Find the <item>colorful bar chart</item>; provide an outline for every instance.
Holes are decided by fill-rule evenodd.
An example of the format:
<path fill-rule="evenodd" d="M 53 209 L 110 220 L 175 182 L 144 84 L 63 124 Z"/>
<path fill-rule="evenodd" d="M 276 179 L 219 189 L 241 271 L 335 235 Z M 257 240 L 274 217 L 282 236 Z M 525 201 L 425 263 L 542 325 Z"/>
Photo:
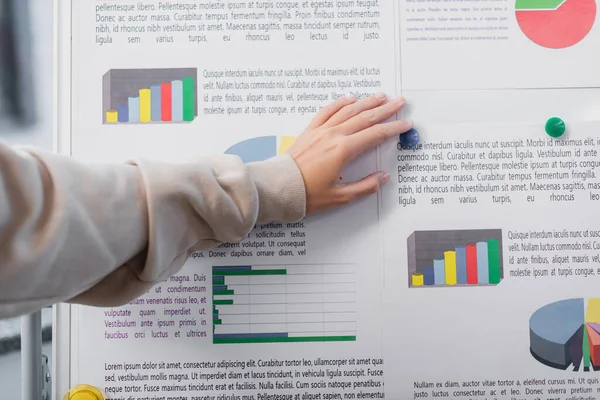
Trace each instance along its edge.
<path fill-rule="evenodd" d="M 487 286 L 499 284 L 504 277 L 502 257 L 502 230 L 448 230 L 446 231 L 416 231 L 407 239 L 408 269 L 408 285 L 412 288 L 452 287 Z"/>
<path fill-rule="evenodd" d="M 530 353 L 536 360 L 545 365 L 557 369 L 579 371 L 600 370 L 600 298 L 576 298 L 572 299 L 562 300 L 545 305 L 534 312 L 529 321 Z"/>
<path fill-rule="evenodd" d="M 355 274 L 353 265 L 339 264 L 325 265 L 282 265 L 260 266 L 241 265 L 231 266 L 214 266 L 212 270 L 213 320 L 213 344 L 288 343 L 297 342 L 343 342 L 356 340 Z"/>
<path fill-rule="evenodd" d="M 197 68 L 181 68 L 177 69 L 114 69 L 107 72 L 103 77 L 103 124 L 116 124 L 139 123 L 143 124 L 158 123 L 183 123 L 193 121 L 198 115 L 197 78 Z"/>

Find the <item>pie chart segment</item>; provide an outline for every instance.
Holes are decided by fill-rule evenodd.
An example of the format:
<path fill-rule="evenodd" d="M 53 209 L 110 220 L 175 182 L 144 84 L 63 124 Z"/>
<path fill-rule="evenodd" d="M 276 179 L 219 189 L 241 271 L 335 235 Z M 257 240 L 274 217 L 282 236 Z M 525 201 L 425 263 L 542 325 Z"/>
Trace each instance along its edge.
<path fill-rule="evenodd" d="M 585 299 L 581 298 L 577 298 L 554 302 L 542 307 L 533 313 L 529 321 L 530 343 L 530 351 L 533 357 L 542 364 L 556 369 L 579 371 L 582 365 L 584 370 L 600 370 L 600 298 Z"/>
<path fill-rule="evenodd" d="M 582 336 L 581 328 L 584 322 L 584 303 L 583 299 L 569 299 L 547 305 L 534 312 L 530 320 L 530 337 L 532 354 L 550 366 L 554 366 L 562 369 L 572 363 L 572 356 L 569 350 L 573 341 L 577 341 L 577 335 Z"/>
<path fill-rule="evenodd" d="M 522 32 L 533 42 L 545 48 L 558 49 L 570 47 L 582 41 L 590 32 L 595 22 L 597 9 L 595 0 L 516 0 L 516 18 Z"/>
<path fill-rule="evenodd" d="M 600 334 L 588 325 L 586 325 L 587 331 L 587 335 L 589 339 L 590 345 L 590 355 L 591 361 L 593 365 L 600 365 Z"/>
<path fill-rule="evenodd" d="M 294 144 L 296 137 L 292 136 L 286 136 L 280 137 L 272 135 L 274 136 L 265 136 L 252 138 L 236 143 L 225 151 L 225 154 L 235 155 L 241 158 L 244 163 L 264 161 L 268 159 L 284 153 Z"/>

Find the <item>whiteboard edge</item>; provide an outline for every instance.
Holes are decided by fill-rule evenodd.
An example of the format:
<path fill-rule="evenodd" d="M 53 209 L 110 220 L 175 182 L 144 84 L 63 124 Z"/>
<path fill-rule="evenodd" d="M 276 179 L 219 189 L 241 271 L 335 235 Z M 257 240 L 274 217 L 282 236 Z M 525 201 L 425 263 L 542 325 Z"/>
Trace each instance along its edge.
<path fill-rule="evenodd" d="M 54 151 L 60 154 L 70 155 L 71 143 L 71 34 L 72 27 L 71 10 L 71 0 L 54 0 L 54 36 L 53 51 L 54 57 L 53 64 L 53 94 L 54 98 L 53 107 L 54 122 L 53 143 Z M 51 400 L 61 400 L 70 387 L 71 355 L 71 337 L 70 305 L 64 304 L 58 304 L 53 307 L 52 362 L 51 370 L 52 386 Z"/>

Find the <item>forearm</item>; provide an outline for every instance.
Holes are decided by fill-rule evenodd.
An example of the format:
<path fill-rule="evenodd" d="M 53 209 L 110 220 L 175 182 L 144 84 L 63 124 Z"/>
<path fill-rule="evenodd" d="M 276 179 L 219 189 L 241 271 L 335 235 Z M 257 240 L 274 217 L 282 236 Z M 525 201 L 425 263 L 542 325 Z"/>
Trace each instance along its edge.
<path fill-rule="evenodd" d="M 149 287 L 175 273 L 183 266 L 191 251 L 241 239 L 258 223 L 271 220 L 298 220 L 304 216 L 304 187 L 300 173 L 292 159 L 284 156 L 261 163 L 243 165 L 238 158 L 230 156 L 207 159 L 202 162 L 177 165 L 148 162 L 114 165 L 85 165 L 61 156 L 24 151 L 16 152 L 0 143 L 0 317 L 22 314 L 56 302 L 67 301 L 95 305 L 119 305 L 144 293 Z"/>

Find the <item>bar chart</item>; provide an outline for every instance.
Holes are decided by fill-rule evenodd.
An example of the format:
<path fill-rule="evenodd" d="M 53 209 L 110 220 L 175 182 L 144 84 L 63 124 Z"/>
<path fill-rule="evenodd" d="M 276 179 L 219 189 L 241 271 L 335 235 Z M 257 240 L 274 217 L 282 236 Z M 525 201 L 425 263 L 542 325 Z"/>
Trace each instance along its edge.
<path fill-rule="evenodd" d="M 578 371 L 600 370 L 600 298 L 573 298 L 554 302 L 541 307 L 532 314 L 529 321 L 530 349 L 531 355 L 539 362 L 555 369 Z"/>
<path fill-rule="evenodd" d="M 416 231 L 407 239 L 408 269 L 408 284 L 410 288 L 444 287 L 487 286 L 499 284 L 504 277 L 502 255 L 502 230 L 445 230 L 443 231 Z"/>
<path fill-rule="evenodd" d="M 324 265 L 262 265 L 214 266 L 212 270 L 213 306 L 213 344 L 282 343 L 305 342 L 347 342 L 356 340 L 356 322 L 355 273 L 353 265 L 341 264 L 328 264 Z"/>
<path fill-rule="evenodd" d="M 107 72 L 103 77 L 103 124 L 143 123 L 183 123 L 192 121 L 198 116 L 197 81 L 197 68 L 181 68 L 179 69 L 114 69 Z"/>

